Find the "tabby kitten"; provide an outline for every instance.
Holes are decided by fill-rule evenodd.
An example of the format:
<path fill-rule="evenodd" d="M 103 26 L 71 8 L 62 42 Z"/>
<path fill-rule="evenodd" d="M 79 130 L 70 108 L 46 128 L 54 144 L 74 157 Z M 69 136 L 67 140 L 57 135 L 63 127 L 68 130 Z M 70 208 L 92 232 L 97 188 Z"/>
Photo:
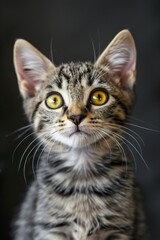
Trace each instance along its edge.
<path fill-rule="evenodd" d="M 14 47 L 14 63 L 20 91 L 24 101 L 24 108 L 29 121 L 33 124 L 33 128 L 40 142 L 44 146 L 35 180 L 30 187 L 23 204 L 16 224 L 15 239 L 20 240 L 118 240 L 134 240 L 145 239 L 145 224 L 143 211 L 139 200 L 140 194 L 135 184 L 131 161 L 127 157 L 123 147 L 124 139 L 122 134 L 134 101 L 134 90 L 136 71 L 136 53 L 135 44 L 131 34 L 128 30 L 122 30 L 113 40 L 94 64 L 87 62 L 70 63 L 56 66 L 28 42 L 21 39 L 17 40 Z"/>

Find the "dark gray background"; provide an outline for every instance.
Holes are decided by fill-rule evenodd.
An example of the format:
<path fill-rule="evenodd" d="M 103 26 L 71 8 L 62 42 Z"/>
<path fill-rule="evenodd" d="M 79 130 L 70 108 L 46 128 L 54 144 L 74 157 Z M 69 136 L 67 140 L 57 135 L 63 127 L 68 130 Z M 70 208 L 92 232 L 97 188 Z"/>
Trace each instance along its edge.
<path fill-rule="evenodd" d="M 74 1 L 76 0 L 60 1 L 51 0 L 41 1 L 34 0 L 18 1 L 5 0 L 0 2 L 0 115 L 1 113 L 0 122 L 0 185 L 1 189 L 0 202 L 0 238 L 5 240 L 10 239 L 10 224 L 13 217 L 26 189 L 26 186 L 23 175 L 23 168 L 18 173 L 18 163 L 26 147 L 30 140 L 24 141 L 16 151 L 14 163 L 12 163 L 12 155 L 14 150 L 23 137 L 17 139 L 18 134 L 8 135 L 15 130 L 27 124 L 22 108 L 20 95 L 19 94 L 13 66 L 12 55 L 13 44 L 17 38 L 24 38 L 32 43 L 50 58 L 50 44 L 52 39 L 53 45 L 53 53 L 55 64 L 70 61 L 89 60 L 93 61 L 93 55 L 92 42 L 94 43 L 97 56 L 100 48 L 101 52 L 116 34 L 121 30 L 126 28 L 131 31 L 135 39 L 138 54 L 137 71 L 137 83 L 136 87 L 137 99 L 134 111 L 133 116 L 139 119 L 132 120 L 133 123 L 147 128 L 160 129 L 160 9 L 158 0 L 136 0 L 132 1 L 124 0 L 118 1 L 96 0 Z M 139 156 L 135 152 L 137 167 L 136 171 L 136 176 L 143 190 L 146 202 L 146 206 L 149 219 L 151 235 L 152 240 L 160 240 L 160 156 L 160 133 L 141 129 L 134 126 L 133 130 L 140 134 L 145 143 L 145 147 L 142 146 L 144 158 L 149 167 L 149 172 Z M 27 180 L 29 184 L 31 174 L 29 164 L 27 164 Z"/>

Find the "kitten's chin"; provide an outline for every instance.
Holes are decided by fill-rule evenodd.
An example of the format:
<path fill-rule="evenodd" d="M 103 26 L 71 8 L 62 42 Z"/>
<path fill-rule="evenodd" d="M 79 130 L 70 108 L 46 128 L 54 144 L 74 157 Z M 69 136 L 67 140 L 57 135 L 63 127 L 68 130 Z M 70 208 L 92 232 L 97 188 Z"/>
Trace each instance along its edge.
<path fill-rule="evenodd" d="M 60 134 L 56 134 L 56 136 L 54 136 L 55 140 L 63 144 L 73 148 L 81 148 L 86 147 L 92 144 L 97 140 L 91 135 L 87 134 L 83 132 L 76 132 L 68 136 L 65 136 Z"/>

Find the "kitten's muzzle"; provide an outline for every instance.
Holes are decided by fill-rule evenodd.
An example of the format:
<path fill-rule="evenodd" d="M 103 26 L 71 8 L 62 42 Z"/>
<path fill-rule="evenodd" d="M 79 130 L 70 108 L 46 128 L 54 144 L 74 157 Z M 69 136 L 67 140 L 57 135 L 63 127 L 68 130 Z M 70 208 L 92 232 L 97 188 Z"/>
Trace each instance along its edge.
<path fill-rule="evenodd" d="M 72 115 L 68 116 L 68 119 L 72 121 L 76 126 L 78 126 L 86 116 L 86 114 L 79 114 L 77 115 Z"/>

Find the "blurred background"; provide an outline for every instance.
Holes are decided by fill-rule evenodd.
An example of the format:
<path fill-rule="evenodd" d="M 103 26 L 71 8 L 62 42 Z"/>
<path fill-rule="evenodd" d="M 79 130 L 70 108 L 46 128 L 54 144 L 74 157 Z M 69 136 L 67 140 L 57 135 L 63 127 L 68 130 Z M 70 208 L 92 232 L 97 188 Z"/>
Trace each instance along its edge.
<path fill-rule="evenodd" d="M 28 162 L 26 165 L 26 183 L 24 177 L 23 167 L 24 161 L 18 171 L 21 158 L 26 148 L 32 139 L 32 135 L 26 138 L 32 132 L 19 131 L 15 133 L 14 131 L 28 124 L 22 109 L 22 101 L 18 90 L 16 78 L 13 65 L 13 47 L 14 43 L 17 38 L 23 38 L 29 41 L 41 51 L 50 59 L 52 48 L 54 62 L 57 64 L 70 61 L 94 61 L 94 49 L 97 57 L 117 33 L 123 29 L 129 29 L 132 33 L 136 43 L 138 55 L 137 70 L 137 79 L 136 90 L 137 98 L 131 121 L 135 126 L 131 126 L 133 131 L 140 135 L 144 142 L 144 145 L 138 136 L 134 135 L 141 144 L 143 152 L 143 156 L 150 170 L 148 170 L 142 159 L 133 147 L 136 160 L 135 172 L 137 180 L 141 186 L 144 194 L 151 235 L 150 240 L 160 240 L 160 133 L 155 130 L 160 130 L 160 5 L 158 0 L 136 0 L 132 1 L 124 0 L 119 1 L 97 0 L 90 0 L 80 1 L 70 0 L 66 1 L 62 0 L 58 1 L 53 0 L 39 1 L 1 0 L 0 5 L 0 215 L 0 239 L 5 240 L 11 239 L 11 224 L 21 201 L 32 177 L 32 164 L 30 160 L 34 149 L 31 153 L 27 152 L 23 160 L 28 157 Z M 137 143 L 131 138 L 136 148 L 139 149 Z"/>

